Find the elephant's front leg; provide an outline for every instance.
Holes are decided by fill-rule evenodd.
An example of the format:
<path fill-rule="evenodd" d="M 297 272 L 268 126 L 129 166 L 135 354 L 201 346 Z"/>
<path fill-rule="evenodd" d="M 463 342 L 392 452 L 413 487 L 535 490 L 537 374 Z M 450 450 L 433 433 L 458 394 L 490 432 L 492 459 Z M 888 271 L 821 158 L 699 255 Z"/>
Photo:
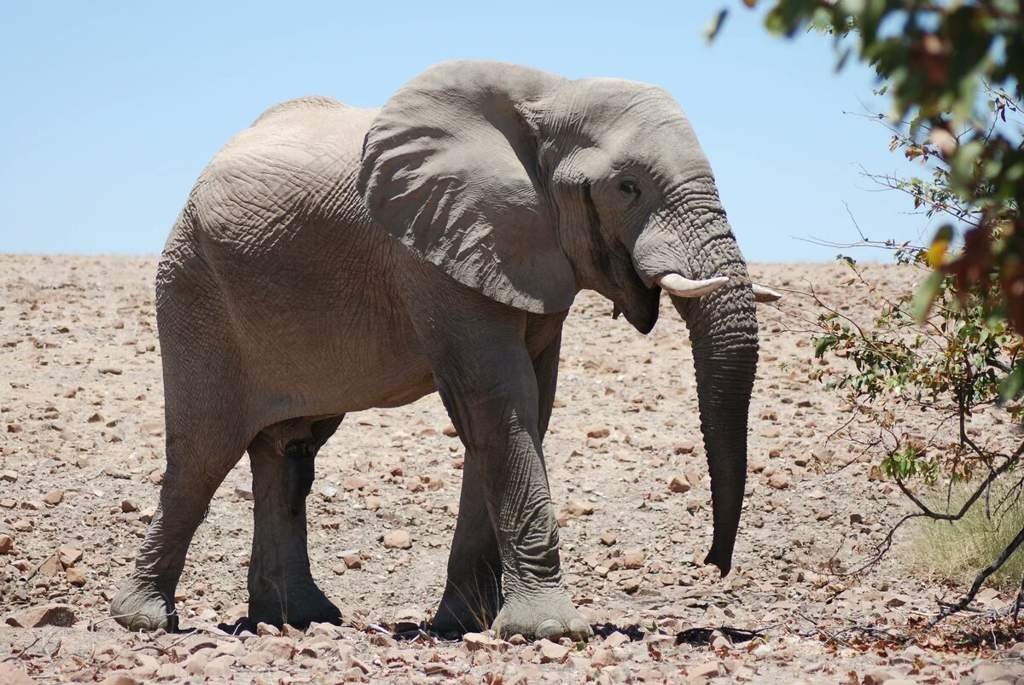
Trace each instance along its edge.
<path fill-rule="evenodd" d="M 514 343 L 492 339 L 476 339 L 471 333 L 447 349 L 442 366 L 435 367 L 440 393 L 467 448 L 467 458 L 474 463 L 465 475 L 479 477 L 479 485 L 466 481 L 463 488 L 481 487 L 501 559 L 503 606 L 492 624 L 499 635 L 555 638 L 567 635 L 580 640 L 590 636 L 590 627 L 574 607 L 562 579 L 559 554 L 558 530 L 543 460 L 540 433 L 539 390 L 532 363 L 521 340 Z"/>
<path fill-rule="evenodd" d="M 433 628 L 443 634 L 450 634 L 484 630 L 490 626 L 502 607 L 501 562 L 498 539 L 488 512 L 486 493 L 478 466 L 480 460 L 467 456 L 464 466 L 458 516 L 447 568 L 447 578 L 443 596 L 432 624 Z M 560 333 L 533 361 L 538 397 L 538 432 L 542 442 L 551 416 L 556 389 L 561 338 Z"/>

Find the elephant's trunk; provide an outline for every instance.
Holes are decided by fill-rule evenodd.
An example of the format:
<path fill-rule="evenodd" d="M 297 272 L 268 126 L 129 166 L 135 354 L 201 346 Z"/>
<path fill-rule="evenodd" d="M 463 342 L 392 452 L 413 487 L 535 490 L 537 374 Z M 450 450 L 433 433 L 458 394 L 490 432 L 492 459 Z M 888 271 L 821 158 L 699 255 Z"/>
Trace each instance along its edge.
<path fill-rule="evenodd" d="M 689 327 L 696 374 L 702 431 L 711 476 L 714 530 L 712 547 L 705 561 L 716 565 L 724 576 L 730 570 L 745 490 L 748 411 L 757 360 L 757 324 L 754 295 L 744 263 L 711 180 L 680 185 L 667 209 L 654 214 L 634 245 L 634 262 L 641 277 L 654 283 L 666 273 L 679 273 L 690 279 L 730 278 L 725 285 L 695 298 L 672 295 L 673 303 Z"/>

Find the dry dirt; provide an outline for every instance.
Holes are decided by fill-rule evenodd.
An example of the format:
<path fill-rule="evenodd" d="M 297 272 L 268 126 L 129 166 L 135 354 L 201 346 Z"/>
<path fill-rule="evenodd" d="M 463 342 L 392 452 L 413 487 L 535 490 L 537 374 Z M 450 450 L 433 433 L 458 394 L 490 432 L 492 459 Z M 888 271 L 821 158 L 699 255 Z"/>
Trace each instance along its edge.
<path fill-rule="evenodd" d="M 609 682 L 758 682 L 859 683 L 1022 682 L 1024 648 L 993 634 L 998 644 L 948 651 L 949 641 L 922 635 L 906 645 L 878 641 L 884 630 L 906 635 L 959 591 L 909 580 L 893 556 L 856 579 L 829 574 L 829 561 L 850 569 L 869 556 L 904 503 L 891 484 L 873 481 L 853 445 L 827 438 L 846 418 L 838 398 L 807 379 L 814 361 L 806 322 L 816 314 L 810 299 L 792 293 L 777 306 L 761 306 L 762 354 L 751 412 L 748 497 L 732 575 L 723 581 L 699 564 L 711 540 L 710 492 L 699 431 L 691 354 L 684 327 L 666 302 L 658 328 L 648 338 L 610 317 L 611 305 L 590 292 L 581 294 L 566 327 L 557 403 L 546 445 L 554 498 L 563 518 L 562 551 L 569 588 L 600 634 L 587 645 L 508 644 L 484 636 L 448 642 L 417 631 L 392 632 L 429 616 L 441 592 L 460 486 L 462 450 L 435 395 L 403 408 L 351 415 L 321 452 L 310 507 L 309 545 L 314 574 L 346 618 L 343 626 L 315 625 L 305 633 L 229 635 L 215 627 L 244 616 L 252 508 L 249 466 L 244 458 L 221 487 L 192 545 L 177 601 L 186 634 L 129 634 L 107 618 L 108 601 L 128 572 L 155 505 L 163 464 L 162 392 L 152 293 L 154 258 L 0 256 L 0 618 L 0 682 L 152 682 Z M 766 284 L 805 291 L 809 286 L 864 320 L 872 313 L 839 265 L 755 265 L 753 275 Z M 892 289 L 908 287 L 906 275 L 891 267 L 868 268 Z M 407 530 L 412 544 L 406 549 L 385 548 L 382 537 L 391 530 Z M 696 630 L 724 627 L 760 631 L 756 638 Z M 982 609 L 998 608 L 1011 599 L 987 592 Z M 8 625 L 35 621 L 72 624 L 29 628 Z M 43 619 L 27 609 L 57 604 Z"/>

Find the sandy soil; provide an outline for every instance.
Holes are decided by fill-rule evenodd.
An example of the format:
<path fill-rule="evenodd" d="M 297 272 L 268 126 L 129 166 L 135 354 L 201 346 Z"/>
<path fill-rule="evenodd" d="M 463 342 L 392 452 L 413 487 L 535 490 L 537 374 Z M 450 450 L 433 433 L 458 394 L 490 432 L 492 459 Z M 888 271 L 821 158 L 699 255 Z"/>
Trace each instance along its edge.
<path fill-rule="evenodd" d="M 345 625 L 231 636 L 215 627 L 244 616 L 252 508 L 249 466 L 244 458 L 221 487 L 192 545 L 177 604 L 188 634 L 130 635 L 107 618 L 108 601 L 128 572 L 154 507 L 163 467 L 162 392 L 152 293 L 155 259 L 0 256 L 0 614 L 8 623 L 63 622 L 71 626 L 0 627 L 0 682 L 55 681 L 371 682 L 789 682 L 856 683 L 1024 682 L 1024 644 L 949 651 L 947 640 L 921 638 L 907 645 L 885 644 L 855 626 L 906 632 L 933 613 L 938 597 L 953 598 L 958 591 L 907 580 L 894 556 L 858 578 L 829 575 L 829 560 L 850 569 L 868 557 L 904 504 L 891 484 L 873 481 L 853 445 L 827 438 L 846 418 L 839 399 L 807 379 L 814 361 L 806 321 L 816 314 L 808 298 L 792 294 L 777 306 L 761 306 L 762 355 L 751 413 L 749 493 L 732 575 L 723 581 L 699 564 L 711 540 L 710 492 L 699 431 L 691 354 L 684 327 L 666 301 L 660 324 L 647 338 L 610 316 L 611 306 L 592 293 L 580 294 L 566 327 L 558 397 L 546 446 L 554 497 L 563 516 L 562 549 L 569 587 L 600 635 L 587 645 L 511 644 L 482 637 L 454 643 L 411 631 L 392 633 L 429 616 L 440 595 L 458 498 L 462 450 L 435 395 L 403 408 L 351 415 L 321 452 L 310 507 L 310 552 L 315 577 L 344 613 Z M 871 313 L 838 265 L 755 265 L 752 272 L 764 284 L 804 290 L 813 285 L 823 297 L 865 320 Z M 905 275 L 891 267 L 870 267 L 892 289 L 909 287 Z M 381 536 L 393 528 L 410 533 L 409 549 L 386 549 Z M 692 629 L 724 627 L 763 631 L 753 640 Z M 987 592 L 983 608 L 996 608 L 1011 599 Z M 29 608 L 65 604 L 42 619 Z"/>

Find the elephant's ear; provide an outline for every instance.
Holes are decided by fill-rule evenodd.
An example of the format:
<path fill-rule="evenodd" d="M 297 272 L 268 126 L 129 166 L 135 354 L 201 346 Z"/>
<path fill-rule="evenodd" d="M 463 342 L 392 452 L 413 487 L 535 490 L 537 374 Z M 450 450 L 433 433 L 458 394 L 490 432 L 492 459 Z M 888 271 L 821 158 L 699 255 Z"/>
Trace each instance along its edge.
<path fill-rule="evenodd" d="M 531 108 L 563 80 L 539 71 L 499 63 L 462 61 L 437 65 L 409 82 L 388 101 L 373 122 L 364 142 L 359 187 L 373 220 L 421 258 L 437 266 L 454 279 L 496 301 L 530 312 L 544 313 L 568 310 L 577 291 L 573 269 L 559 244 L 553 220 L 538 185 L 538 141 Z"/>

